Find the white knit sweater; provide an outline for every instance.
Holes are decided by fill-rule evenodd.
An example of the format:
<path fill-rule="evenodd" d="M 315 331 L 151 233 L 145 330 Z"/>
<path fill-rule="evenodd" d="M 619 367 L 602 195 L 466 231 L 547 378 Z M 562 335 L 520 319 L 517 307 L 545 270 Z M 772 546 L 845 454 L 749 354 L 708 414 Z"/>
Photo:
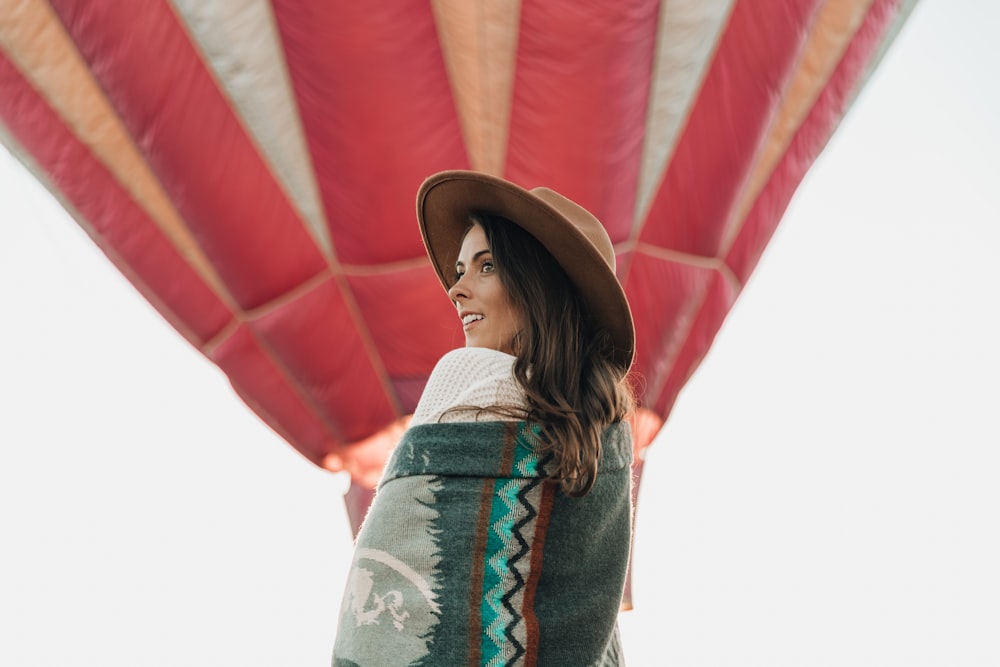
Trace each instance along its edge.
<path fill-rule="evenodd" d="M 494 406 L 525 408 L 526 403 L 523 391 L 513 376 L 512 372 L 515 356 L 487 348 L 465 347 L 448 352 L 437 363 L 429 378 L 412 419 L 411 426 L 428 423 L 464 422 L 473 421 L 517 421 L 516 417 L 490 412 L 481 413 L 472 408 L 488 408 Z M 448 411 L 456 406 L 467 409 Z"/>

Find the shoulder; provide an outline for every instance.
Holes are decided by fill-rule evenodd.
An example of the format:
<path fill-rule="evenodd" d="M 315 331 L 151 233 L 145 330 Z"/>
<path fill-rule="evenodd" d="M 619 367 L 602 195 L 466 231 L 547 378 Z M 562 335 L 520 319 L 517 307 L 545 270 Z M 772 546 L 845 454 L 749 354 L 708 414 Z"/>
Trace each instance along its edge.
<path fill-rule="evenodd" d="M 479 384 L 512 378 L 512 369 L 516 357 L 492 349 L 471 347 L 452 350 L 441 357 L 428 379 L 425 391 L 443 384 L 457 384 L 463 386 Z"/>
<path fill-rule="evenodd" d="M 459 406 L 487 407 L 511 403 L 520 406 L 523 402 L 523 393 L 517 384 L 512 372 L 515 357 L 492 349 L 471 347 L 453 350 L 447 353 L 438 361 L 427 382 L 411 423 L 437 422 L 446 411 Z"/>

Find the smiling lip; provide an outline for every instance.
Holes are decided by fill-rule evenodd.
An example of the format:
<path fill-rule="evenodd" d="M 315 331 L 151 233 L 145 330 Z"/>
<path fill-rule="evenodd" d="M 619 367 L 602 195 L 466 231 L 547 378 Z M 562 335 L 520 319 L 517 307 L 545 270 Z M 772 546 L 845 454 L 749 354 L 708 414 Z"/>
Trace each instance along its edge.
<path fill-rule="evenodd" d="M 463 330 L 468 331 L 476 326 L 485 317 L 479 313 L 464 313 L 459 315 L 463 325 Z"/>

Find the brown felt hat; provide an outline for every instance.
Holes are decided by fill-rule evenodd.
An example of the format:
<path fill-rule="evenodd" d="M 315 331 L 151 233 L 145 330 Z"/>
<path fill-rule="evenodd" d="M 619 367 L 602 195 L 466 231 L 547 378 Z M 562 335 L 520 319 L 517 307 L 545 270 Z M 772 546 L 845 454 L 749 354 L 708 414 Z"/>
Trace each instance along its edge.
<path fill-rule="evenodd" d="M 614 344 L 612 359 L 627 370 L 633 360 L 635 340 L 632 316 L 622 287 L 615 274 L 616 259 L 613 246 L 603 224 L 581 206 L 548 188 L 540 187 L 529 191 L 500 178 L 473 171 L 445 171 L 433 175 L 424 181 L 417 194 L 417 216 L 426 250 L 445 290 L 450 288 L 464 233 L 468 226 L 470 213 L 480 211 L 506 218 L 534 236 L 556 260 L 579 291 L 597 326 L 608 331 Z"/>

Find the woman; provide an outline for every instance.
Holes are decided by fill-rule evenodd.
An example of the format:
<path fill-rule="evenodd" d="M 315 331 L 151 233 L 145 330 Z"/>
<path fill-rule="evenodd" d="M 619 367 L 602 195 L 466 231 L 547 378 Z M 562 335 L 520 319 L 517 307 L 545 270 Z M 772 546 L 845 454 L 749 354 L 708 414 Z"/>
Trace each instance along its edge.
<path fill-rule="evenodd" d="M 417 216 L 430 259 L 462 321 L 467 347 L 445 354 L 431 374 L 409 428 L 390 459 L 359 537 L 343 604 L 334 655 L 334 665 L 622 665 L 616 620 L 625 578 L 630 538 L 630 432 L 623 420 L 633 404 L 624 381 L 633 356 L 634 336 L 628 303 L 614 273 L 614 249 L 601 223 L 581 207 L 545 187 L 529 191 L 498 178 L 473 172 L 451 171 L 429 177 L 418 193 Z"/>

